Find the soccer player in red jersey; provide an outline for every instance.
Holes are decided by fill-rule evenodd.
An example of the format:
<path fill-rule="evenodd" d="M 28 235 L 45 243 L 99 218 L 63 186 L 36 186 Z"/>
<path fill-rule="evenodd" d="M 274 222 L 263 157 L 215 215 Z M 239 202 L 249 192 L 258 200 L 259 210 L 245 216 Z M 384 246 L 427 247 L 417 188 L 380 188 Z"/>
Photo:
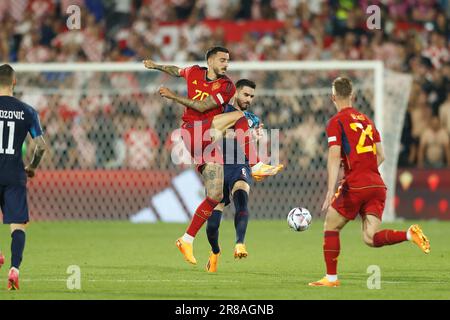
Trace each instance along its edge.
<path fill-rule="evenodd" d="M 159 91 L 160 95 L 186 107 L 182 118 L 183 140 L 192 157 L 199 163 L 198 168 L 202 175 L 206 191 L 206 197 L 197 209 L 185 234 L 176 241 L 176 245 L 189 263 L 196 264 L 196 260 L 193 254 L 193 241 L 198 231 L 210 216 L 213 210 L 223 197 L 223 164 L 216 160 L 216 156 L 212 151 L 210 159 L 204 154 L 205 150 L 213 142 L 221 138 L 226 130 L 232 127 L 243 132 L 249 132 L 248 122 L 242 111 L 223 113 L 224 109 L 236 92 L 234 84 L 225 74 L 228 68 L 229 52 L 225 47 L 213 47 L 207 51 L 206 56 L 208 68 L 203 68 L 197 65 L 182 69 L 176 66 L 159 65 L 151 60 L 144 60 L 145 68 L 160 70 L 172 76 L 185 78 L 188 89 L 188 97 L 179 96 L 167 88 L 161 87 Z M 248 134 L 241 142 L 252 167 L 252 175 L 257 179 L 276 174 L 281 169 L 283 165 L 275 166 L 260 163 L 254 143 Z M 208 133 L 212 133 L 209 138 L 205 138 Z"/>
<path fill-rule="evenodd" d="M 310 286 L 317 286 L 336 287 L 340 285 L 337 275 L 337 261 L 340 251 L 339 232 L 350 220 L 354 220 L 358 214 L 362 217 L 363 240 L 369 247 L 379 247 L 395 244 L 409 240 L 417 244 L 423 252 L 429 253 L 430 249 L 429 241 L 418 225 L 412 225 L 407 231 L 385 230 L 380 230 L 386 195 L 386 187 L 377 168 L 385 160 L 380 136 L 374 124 L 369 118 L 352 107 L 353 93 L 351 79 L 340 77 L 334 80 L 332 88 L 332 99 L 337 109 L 338 113 L 330 119 L 327 128 L 328 143 L 329 147 L 327 168 L 328 172 L 328 191 L 321 211 L 327 210 L 324 226 L 324 235 L 323 250 L 327 273 L 325 277 L 316 282 L 309 283 Z M 341 163 L 342 161 L 344 168 L 344 179 L 335 195 L 335 188 Z"/>

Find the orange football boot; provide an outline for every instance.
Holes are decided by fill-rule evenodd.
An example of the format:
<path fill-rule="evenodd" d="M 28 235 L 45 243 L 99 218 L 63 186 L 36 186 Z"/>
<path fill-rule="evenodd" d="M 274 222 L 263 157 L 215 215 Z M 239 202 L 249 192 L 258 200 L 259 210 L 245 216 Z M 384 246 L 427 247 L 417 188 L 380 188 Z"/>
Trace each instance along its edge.
<path fill-rule="evenodd" d="M 237 258 L 241 259 L 242 258 L 246 258 L 248 255 L 248 253 L 244 244 L 240 243 L 239 243 L 235 245 L 234 256 L 235 260 Z"/>
<path fill-rule="evenodd" d="M 428 254 L 430 251 L 430 244 L 428 239 L 424 234 L 419 225 L 416 224 L 409 227 L 408 231 L 411 236 L 411 241 L 415 243 L 424 253 Z"/>
<path fill-rule="evenodd" d="M 196 258 L 194 257 L 193 252 L 193 245 L 186 242 L 181 239 L 183 238 L 179 238 L 176 242 L 176 245 L 180 251 L 183 255 L 186 261 L 192 264 L 197 264 Z"/>
<path fill-rule="evenodd" d="M 338 287 L 340 286 L 340 282 L 339 280 L 333 281 L 332 282 L 328 280 L 326 276 L 321 279 L 321 280 L 314 282 L 309 283 L 309 286 L 315 286 L 320 287 L 318 286 L 325 287 Z"/>
<path fill-rule="evenodd" d="M 217 272 L 218 260 L 219 260 L 220 252 L 217 254 L 213 254 L 215 253 L 211 252 L 209 258 L 206 268 L 207 272 L 213 273 Z"/>

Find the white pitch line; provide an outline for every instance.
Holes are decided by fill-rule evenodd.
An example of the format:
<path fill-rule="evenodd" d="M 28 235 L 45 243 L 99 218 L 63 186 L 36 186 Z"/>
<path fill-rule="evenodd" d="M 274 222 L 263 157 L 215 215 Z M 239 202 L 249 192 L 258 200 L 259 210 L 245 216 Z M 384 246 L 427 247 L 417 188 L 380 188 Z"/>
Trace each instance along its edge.
<path fill-rule="evenodd" d="M 156 282 L 181 282 L 204 283 L 235 283 L 241 281 L 233 280 L 225 280 L 221 279 L 217 280 L 190 280 L 180 279 L 176 280 L 172 279 L 88 279 L 84 280 L 82 279 L 83 282 L 110 282 L 114 283 L 137 282 L 142 282 L 140 283 L 149 282 L 147 283 Z M 67 282 L 67 279 L 57 279 L 20 279 L 20 281 L 27 282 Z M 449 285 L 450 282 L 442 281 L 414 281 L 414 283 L 431 284 L 442 284 Z M 381 283 L 390 284 L 411 284 L 411 281 L 383 281 L 382 279 Z"/>
<path fill-rule="evenodd" d="M 450 283 L 450 282 L 440 281 L 414 281 L 414 283 L 418 283 L 433 284 L 445 284 L 449 285 Z M 381 283 L 398 284 L 409 284 L 413 282 L 409 281 L 383 281 L 382 279 Z"/>
<path fill-rule="evenodd" d="M 233 283 L 240 281 L 234 280 L 215 280 L 211 281 L 207 280 L 187 280 L 179 279 L 181 280 L 165 279 L 111 279 L 89 279 L 81 281 L 94 282 L 115 282 L 119 283 L 126 282 L 194 282 L 209 283 L 214 282 Z M 20 279 L 20 281 L 27 282 L 67 282 L 67 279 Z"/>

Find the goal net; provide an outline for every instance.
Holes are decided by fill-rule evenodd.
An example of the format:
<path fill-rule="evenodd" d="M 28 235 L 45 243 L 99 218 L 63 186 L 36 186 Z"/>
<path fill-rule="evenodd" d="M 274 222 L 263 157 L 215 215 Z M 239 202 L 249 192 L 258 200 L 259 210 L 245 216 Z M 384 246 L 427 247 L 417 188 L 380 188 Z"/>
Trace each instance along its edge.
<path fill-rule="evenodd" d="M 181 142 L 173 132 L 179 127 L 183 108 L 158 96 L 157 91 L 162 84 L 186 96 L 186 85 L 183 78 L 172 78 L 159 72 L 146 70 L 140 63 L 105 64 L 18 64 L 13 66 L 17 71 L 18 84 L 15 91 L 18 97 L 38 110 L 50 151 L 45 157 L 37 176 L 29 182 L 29 202 L 32 219 L 39 220 L 72 219 L 131 219 L 135 221 L 187 221 L 204 195 L 200 180 L 190 164 L 175 164 L 172 148 Z M 228 75 L 235 81 L 241 78 L 247 78 L 257 82 L 256 97 L 250 110 L 260 117 L 269 133 L 278 128 L 280 162 L 287 166 L 281 174 L 252 185 L 249 208 L 252 218 L 271 219 L 285 218 L 291 207 L 306 206 L 314 216 L 318 214 L 326 192 L 327 174 L 326 170 L 327 144 L 325 129 L 328 120 L 336 111 L 330 99 L 332 79 L 346 74 L 353 80 L 356 96 L 355 107 L 373 118 L 381 132 L 387 160 L 381 169 L 389 190 L 385 216 L 386 221 L 396 218 L 393 204 L 400 137 L 411 85 L 411 76 L 384 71 L 382 62 L 364 61 L 286 62 L 231 63 Z M 28 141 L 23 155 L 29 160 L 32 153 L 32 142 Z M 234 209 L 225 212 L 225 217 L 232 216 Z"/>

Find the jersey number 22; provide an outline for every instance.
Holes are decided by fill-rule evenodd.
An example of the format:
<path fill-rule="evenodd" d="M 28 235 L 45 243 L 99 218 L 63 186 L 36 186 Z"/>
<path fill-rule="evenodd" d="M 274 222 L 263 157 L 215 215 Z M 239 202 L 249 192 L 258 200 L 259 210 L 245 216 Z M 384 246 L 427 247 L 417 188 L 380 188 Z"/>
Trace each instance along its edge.
<path fill-rule="evenodd" d="M 372 152 L 376 155 L 376 145 L 373 141 L 373 132 L 372 125 L 369 124 L 365 129 L 363 125 L 363 124 L 359 122 L 355 122 L 350 124 L 351 129 L 354 131 L 358 132 L 358 129 L 362 130 L 361 131 L 360 137 L 358 143 L 356 147 L 357 154 L 367 153 L 368 152 Z M 372 145 L 365 146 L 366 137 L 368 137 L 372 141 Z"/>

